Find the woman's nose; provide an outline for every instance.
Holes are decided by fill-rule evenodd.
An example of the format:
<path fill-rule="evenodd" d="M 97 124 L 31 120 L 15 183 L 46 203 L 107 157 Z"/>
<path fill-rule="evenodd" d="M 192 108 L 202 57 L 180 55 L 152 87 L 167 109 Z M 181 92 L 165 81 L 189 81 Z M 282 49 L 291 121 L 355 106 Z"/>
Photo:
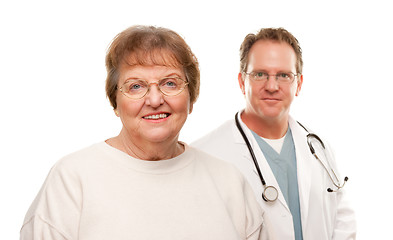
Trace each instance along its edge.
<path fill-rule="evenodd" d="M 155 108 L 158 107 L 164 103 L 164 97 L 162 93 L 159 89 L 157 85 L 158 84 L 151 84 L 148 92 L 145 98 L 145 103 L 150 106 Z"/>

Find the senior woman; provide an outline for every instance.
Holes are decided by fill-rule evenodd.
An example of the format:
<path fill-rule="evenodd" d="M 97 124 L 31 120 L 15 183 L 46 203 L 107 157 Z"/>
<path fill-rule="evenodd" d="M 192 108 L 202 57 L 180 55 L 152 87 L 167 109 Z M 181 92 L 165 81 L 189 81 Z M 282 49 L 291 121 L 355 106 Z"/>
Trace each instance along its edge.
<path fill-rule="evenodd" d="M 184 40 L 172 30 L 147 26 L 133 26 L 117 35 L 110 46 L 106 58 L 107 75 L 106 90 L 108 98 L 123 126 L 118 136 L 106 140 L 69 155 L 57 162 L 50 172 L 41 190 L 29 209 L 21 230 L 21 239 L 99 240 L 148 239 L 170 240 L 197 239 L 227 240 L 248 239 L 267 239 L 262 217 L 263 213 L 256 201 L 251 190 L 241 175 L 235 168 L 183 143 L 178 140 L 179 133 L 193 107 L 199 92 L 199 70 L 197 60 Z"/>

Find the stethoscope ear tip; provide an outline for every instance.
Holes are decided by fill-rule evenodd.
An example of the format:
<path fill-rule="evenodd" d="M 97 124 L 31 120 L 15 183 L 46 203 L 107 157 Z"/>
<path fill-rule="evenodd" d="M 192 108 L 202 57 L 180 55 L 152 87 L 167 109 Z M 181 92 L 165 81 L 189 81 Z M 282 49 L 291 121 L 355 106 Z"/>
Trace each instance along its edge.
<path fill-rule="evenodd" d="M 330 188 L 327 189 L 327 191 L 331 193 L 332 192 L 336 192 L 340 189 L 344 187 L 345 183 L 347 182 L 349 178 L 346 176 L 344 179 L 344 181 L 342 185 L 338 184 L 335 184 L 337 188 L 337 190 L 333 190 Z"/>

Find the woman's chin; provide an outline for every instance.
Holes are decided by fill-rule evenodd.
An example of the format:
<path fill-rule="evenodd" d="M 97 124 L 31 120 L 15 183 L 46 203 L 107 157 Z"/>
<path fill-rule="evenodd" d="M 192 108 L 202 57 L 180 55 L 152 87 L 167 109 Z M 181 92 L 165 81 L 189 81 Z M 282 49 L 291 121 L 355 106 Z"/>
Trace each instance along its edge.
<path fill-rule="evenodd" d="M 156 143 L 171 142 L 171 140 L 177 141 L 178 135 L 179 135 L 178 133 L 174 134 L 175 133 L 170 132 L 166 129 L 157 129 L 149 132 L 144 136 L 145 140 L 150 142 L 152 143 Z"/>

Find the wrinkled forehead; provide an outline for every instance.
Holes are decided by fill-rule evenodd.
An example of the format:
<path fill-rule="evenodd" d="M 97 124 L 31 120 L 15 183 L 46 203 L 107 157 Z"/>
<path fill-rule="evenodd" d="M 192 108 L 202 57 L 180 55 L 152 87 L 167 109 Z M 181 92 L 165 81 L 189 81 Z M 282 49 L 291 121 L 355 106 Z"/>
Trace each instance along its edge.
<path fill-rule="evenodd" d="M 168 50 L 164 49 L 155 49 L 153 50 L 148 52 L 141 50 L 134 51 L 129 53 L 126 53 L 123 58 L 122 64 L 124 64 L 130 66 L 140 65 L 145 66 L 151 66 L 155 65 L 172 67 L 177 68 L 182 68 L 182 65 L 175 55 L 175 54 Z"/>

